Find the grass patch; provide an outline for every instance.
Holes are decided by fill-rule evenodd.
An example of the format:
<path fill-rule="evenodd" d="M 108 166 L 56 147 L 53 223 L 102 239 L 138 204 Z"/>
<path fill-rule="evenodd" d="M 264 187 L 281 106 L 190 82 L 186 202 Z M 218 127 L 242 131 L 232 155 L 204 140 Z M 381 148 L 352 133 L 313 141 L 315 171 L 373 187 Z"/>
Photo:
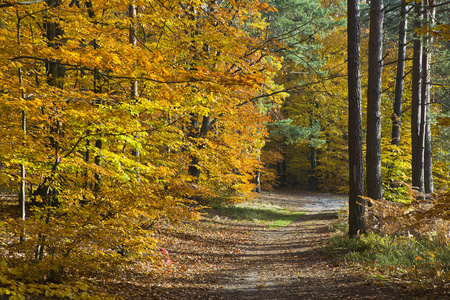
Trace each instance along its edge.
<path fill-rule="evenodd" d="M 283 227 L 288 225 L 306 213 L 304 212 L 295 211 L 272 205 L 254 205 L 244 203 L 217 208 L 216 212 L 231 219 L 242 221 L 250 221 L 256 223 L 265 225 L 272 228 Z"/>

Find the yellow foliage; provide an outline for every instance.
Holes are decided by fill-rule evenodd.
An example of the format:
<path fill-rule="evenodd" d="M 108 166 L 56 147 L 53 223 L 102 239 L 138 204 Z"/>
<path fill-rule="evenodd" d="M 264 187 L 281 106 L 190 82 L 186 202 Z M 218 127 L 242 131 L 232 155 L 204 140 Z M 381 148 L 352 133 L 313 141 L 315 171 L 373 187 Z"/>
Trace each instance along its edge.
<path fill-rule="evenodd" d="M 47 285 L 31 287 L 36 282 L 61 282 L 66 279 L 103 271 L 143 258 L 157 263 L 158 236 L 154 229 L 160 219 L 173 222 L 199 218 L 197 200 L 207 201 L 211 196 L 235 201 L 251 194 L 255 172 L 260 166 L 258 155 L 264 143 L 266 117 L 254 101 L 262 92 L 269 93 L 279 88 L 272 79 L 282 60 L 270 54 L 268 44 L 263 41 L 266 24 L 260 16 L 260 10 L 275 11 L 272 7 L 257 1 L 228 1 L 226 7 L 211 3 L 206 11 L 202 1 L 134 1 L 139 10 L 135 19 L 127 16 L 129 1 L 105 1 L 81 2 L 80 8 L 69 1 L 56 1 L 54 6 L 47 6 L 46 1 L 2 8 L 0 15 L 0 111 L 2 115 L 0 123 L 0 158 L 2 165 L 0 181 L 9 192 L 17 191 L 23 179 L 17 173 L 24 166 L 27 191 L 27 220 L 20 220 L 15 212 L 4 218 L 0 233 L 10 244 L 8 262 L 0 278 L 6 287 L 0 293 L 21 297 L 27 293 L 78 299 L 96 298 L 88 293 Z M 136 24 L 136 45 L 130 43 L 130 27 Z M 277 95 L 266 99 L 276 104 L 283 98 Z M 208 130 L 202 130 L 202 119 L 209 119 Z M 201 171 L 199 176 L 189 174 L 192 166 Z M 137 85 L 137 95 L 132 89 Z M 22 281 L 26 288 L 19 287 Z"/>

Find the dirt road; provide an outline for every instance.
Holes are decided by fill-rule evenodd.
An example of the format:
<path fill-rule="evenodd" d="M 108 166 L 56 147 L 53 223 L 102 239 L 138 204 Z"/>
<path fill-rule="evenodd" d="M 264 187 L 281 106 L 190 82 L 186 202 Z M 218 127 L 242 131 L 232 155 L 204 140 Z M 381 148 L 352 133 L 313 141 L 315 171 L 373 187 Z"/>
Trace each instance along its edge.
<path fill-rule="evenodd" d="M 375 299 L 399 298 L 398 294 L 386 287 L 369 284 L 365 277 L 347 268 L 343 268 L 325 257 L 320 247 L 332 234 L 329 228 L 330 223 L 338 218 L 336 211 L 346 206 L 346 197 L 324 194 L 303 193 L 299 194 L 295 191 L 284 190 L 276 193 L 263 193 L 259 199 L 260 202 L 282 206 L 301 211 L 307 211 L 305 215 L 289 225 L 278 229 L 254 228 L 252 239 L 241 245 L 243 250 L 235 267 L 228 268 L 223 274 L 220 283 L 223 287 L 217 293 L 218 298 L 229 299 Z"/>

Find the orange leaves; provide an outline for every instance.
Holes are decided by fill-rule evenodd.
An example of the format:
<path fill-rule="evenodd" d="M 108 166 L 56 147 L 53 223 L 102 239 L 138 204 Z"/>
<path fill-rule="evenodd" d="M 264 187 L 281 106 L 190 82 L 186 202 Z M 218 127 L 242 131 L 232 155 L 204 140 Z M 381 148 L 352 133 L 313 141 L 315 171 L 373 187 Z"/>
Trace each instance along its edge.
<path fill-rule="evenodd" d="M 257 6 L 259 10 L 266 10 L 272 12 L 278 12 L 278 10 L 274 7 L 269 5 L 268 3 L 264 2 L 262 3 L 261 3 Z"/>

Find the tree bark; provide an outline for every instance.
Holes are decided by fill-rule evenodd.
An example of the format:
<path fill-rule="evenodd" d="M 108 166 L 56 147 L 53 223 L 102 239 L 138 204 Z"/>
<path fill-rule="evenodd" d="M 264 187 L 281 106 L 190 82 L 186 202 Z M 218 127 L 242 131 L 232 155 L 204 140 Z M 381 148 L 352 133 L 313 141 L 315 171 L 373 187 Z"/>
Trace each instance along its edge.
<path fill-rule="evenodd" d="M 136 25 L 134 21 L 133 22 L 130 27 L 129 32 L 129 43 L 133 46 L 137 46 L 136 27 Z M 131 84 L 131 96 L 132 100 L 135 100 L 138 95 L 138 85 L 137 80 L 133 80 Z M 137 9 L 136 5 L 129 5 L 128 9 L 129 17 L 131 20 L 136 19 L 137 15 Z"/>
<path fill-rule="evenodd" d="M 432 170 L 432 161 L 431 138 L 430 120 L 428 111 L 430 106 L 430 87 L 428 83 L 429 81 L 429 68 L 431 57 L 431 53 L 430 48 L 432 43 L 432 39 L 431 35 L 427 34 L 427 46 L 424 47 L 422 59 L 422 97 L 423 101 L 422 106 L 422 110 L 425 116 L 423 125 L 424 135 L 424 193 L 431 193 L 434 191 Z M 426 18 L 427 25 L 431 27 L 434 22 L 434 15 L 433 0 L 426 0 Z"/>
<path fill-rule="evenodd" d="M 362 147 L 362 128 L 361 105 L 360 59 L 360 17 L 359 0 L 348 0 L 347 4 L 348 12 L 348 71 L 348 91 L 349 113 L 348 118 L 349 150 L 349 236 L 353 237 L 358 234 L 365 232 L 365 217 L 364 219 L 365 201 L 359 197 L 364 195 L 364 177 Z"/>
<path fill-rule="evenodd" d="M 132 21 L 133 22 L 130 27 L 129 32 L 129 42 L 132 46 L 136 47 L 137 45 L 137 38 L 136 33 L 137 35 L 136 25 L 135 21 Z M 136 103 L 138 95 L 138 81 L 136 80 L 132 80 L 131 85 L 131 91 L 130 95 L 131 99 L 134 103 Z M 137 18 L 137 6 L 135 5 L 129 5 L 128 7 L 129 19 L 133 20 Z M 137 161 L 139 161 L 140 157 L 140 152 L 138 148 L 136 148 L 132 150 L 132 155 L 136 157 Z M 139 177 L 140 172 L 140 168 L 136 168 L 136 173 Z M 137 132 L 135 135 L 136 140 L 140 139 L 139 138 L 139 134 Z M 137 181 L 140 183 L 140 178 L 138 177 Z"/>
<path fill-rule="evenodd" d="M 373 199 L 383 199 L 383 186 L 381 168 L 381 114 L 382 72 L 383 20 L 383 0 L 372 0 L 370 10 L 369 56 L 368 60 L 369 64 L 368 68 L 367 111 L 367 137 L 366 166 L 367 196 Z"/>
<path fill-rule="evenodd" d="M 101 166 L 101 153 L 100 153 L 102 149 L 103 143 L 101 139 L 99 139 L 95 141 L 95 146 L 98 150 L 97 149 L 98 152 L 94 159 L 94 163 L 98 166 Z M 99 172 L 96 172 L 94 176 L 95 180 L 94 187 L 94 191 L 99 192 L 101 187 L 101 176 Z"/>
<path fill-rule="evenodd" d="M 55 158 L 53 163 L 51 175 L 47 178 L 45 178 L 43 183 L 36 192 L 43 198 L 45 205 L 50 206 L 57 205 L 56 190 L 52 187 L 55 179 L 56 172 L 61 161 L 58 154 L 60 147 L 59 140 L 54 137 L 61 134 L 62 126 L 57 120 L 51 120 L 50 131 L 49 144 L 55 154 Z M 64 84 L 65 68 L 58 60 L 46 60 L 46 81 L 48 85 L 56 88 L 63 89 Z M 62 37 L 64 36 L 64 31 L 61 27 L 60 24 L 49 19 L 46 19 L 43 25 L 45 32 L 45 36 L 47 40 L 47 47 L 59 50 Z M 61 4 L 61 0 L 47 0 L 46 2 L 48 11 L 52 11 Z"/>
<path fill-rule="evenodd" d="M 255 192 L 260 193 L 261 193 L 261 169 L 259 165 L 256 171 L 256 179 L 255 177 L 256 185 Z M 259 150 L 258 157 L 258 162 L 261 163 L 261 150 Z"/>
<path fill-rule="evenodd" d="M 63 87 L 63 81 L 59 79 L 64 77 L 65 72 L 65 68 L 59 61 L 51 60 L 47 60 L 46 66 L 47 82 L 49 85 L 58 87 L 62 89 Z M 47 46 L 57 49 L 59 48 L 59 40 L 64 34 L 63 30 L 58 23 L 47 21 L 44 24 L 45 35 L 47 39 Z M 47 0 L 46 3 L 49 8 L 54 8 L 60 5 L 60 0 Z"/>
<path fill-rule="evenodd" d="M 401 0 L 401 13 L 400 15 L 401 19 L 399 29 L 398 51 L 397 62 L 397 66 L 396 81 L 392 121 L 392 145 L 399 146 L 400 143 L 401 133 L 403 93 L 405 70 L 406 46 L 406 39 L 407 21 L 406 17 L 407 11 L 406 0 Z"/>
<path fill-rule="evenodd" d="M 424 161 L 424 183 L 425 193 L 429 194 L 434 192 L 434 187 L 432 170 L 433 166 L 432 161 L 431 135 L 430 125 L 428 121 L 425 125 L 425 138 Z"/>
<path fill-rule="evenodd" d="M 202 119 L 202 124 L 198 133 L 196 132 L 198 125 L 198 116 L 196 115 L 191 117 L 191 119 L 192 131 L 190 135 L 194 137 L 199 136 L 205 138 L 207 135 L 210 129 L 211 123 L 211 117 L 209 116 L 203 116 Z M 200 175 L 200 171 L 201 173 L 199 166 L 200 161 L 198 157 L 192 156 L 190 165 L 189 166 L 188 170 L 188 174 L 194 177 L 195 179 L 195 183 L 199 183 L 198 182 Z M 196 148 L 197 146 L 200 150 L 203 147 L 200 145 L 195 145 Z"/>
<path fill-rule="evenodd" d="M 415 32 L 415 37 L 413 49 L 412 85 L 411 108 L 411 122 L 412 156 L 412 185 L 422 192 L 424 191 L 423 156 L 424 158 L 424 146 L 423 131 L 421 132 L 422 123 L 421 122 L 422 118 L 421 109 L 421 82 L 422 60 L 422 40 Z M 415 28 L 419 28 L 421 25 L 421 12 L 422 2 L 416 2 L 414 11 L 418 20 L 415 23 Z"/>
<path fill-rule="evenodd" d="M 25 166 L 22 162 L 20 165 L 21 169 L 21 180 L 19 192 L 19 201 L 20 217 L 24 222 L 26 218 L 26 170 Z M 25 110 L 22 110 L 21 122 L 22 124 L 23 139 L 25 140 L 27 133 L 27 115 Z M 18 9 L 16 9 L 17 21 L 17 41 L 20 46 L 21 43 L 21 18 Z M 24 85 L 23 84 L 23 79 L 22 70 L 19 66 L 18 71 L 18 78 L 20 86 Z M 22 99 L 25 99 L 25 94 L 22 88 L 19 93 L 19 94 Z M 25 228 L 23 234 L 20 238 L 21 242 L 25 239 L 24 234 L 25 236 Z"/>

